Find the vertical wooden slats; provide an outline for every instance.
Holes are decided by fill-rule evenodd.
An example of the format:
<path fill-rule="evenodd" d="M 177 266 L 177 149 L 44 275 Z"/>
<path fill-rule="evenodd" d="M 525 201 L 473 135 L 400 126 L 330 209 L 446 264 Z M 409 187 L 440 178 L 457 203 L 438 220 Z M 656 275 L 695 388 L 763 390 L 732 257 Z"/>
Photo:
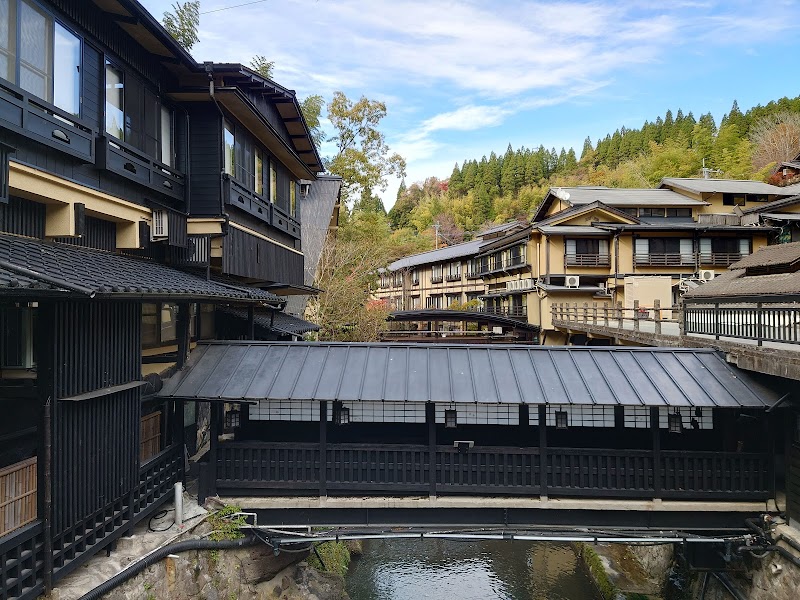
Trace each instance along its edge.
<path fill-rule="evenodd" d="M 141 418 L 140 423 L 140 459 L 141 463 L 147 462 L 151 458 L 160 452 L 162 435 L 161 429 L 162 411 L 156 411 Z"/>
<path fill-rule="evenodd" d="M 0 470 L 0 537 L 37 519 L 37 458 L 33 457 L 4 468 Z"/>

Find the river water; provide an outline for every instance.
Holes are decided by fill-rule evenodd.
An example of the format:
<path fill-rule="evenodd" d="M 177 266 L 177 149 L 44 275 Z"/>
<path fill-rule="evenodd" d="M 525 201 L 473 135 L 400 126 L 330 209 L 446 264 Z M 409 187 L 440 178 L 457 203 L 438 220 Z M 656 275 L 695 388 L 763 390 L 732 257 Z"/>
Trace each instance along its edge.
<path fill-rule="evenodd" d="M 365 540 L 363 555 L 353 558 L 347 577 L 347 589 L 352 600 L 412 600 L 429 599 L 482 600 L 491 599 L 514 600 L 598 600 L 599 596 L 571 548 L 566 545 L 512 541 L 493 541 L 409 540 Z"/>

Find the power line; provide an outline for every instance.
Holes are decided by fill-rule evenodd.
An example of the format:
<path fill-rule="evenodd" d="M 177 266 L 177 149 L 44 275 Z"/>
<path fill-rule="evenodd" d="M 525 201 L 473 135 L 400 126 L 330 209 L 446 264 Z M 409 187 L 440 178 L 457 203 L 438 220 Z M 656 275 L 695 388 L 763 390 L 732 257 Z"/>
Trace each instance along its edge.
<path fill-rule="evenodd" d="M 266 0 L 256 0 L 238 5 L 234 5 L 220 8 L 202 12 L 198 13 L 201 15 L 213 13 L 232 9 L 261 3 L 268 1 Z"/>

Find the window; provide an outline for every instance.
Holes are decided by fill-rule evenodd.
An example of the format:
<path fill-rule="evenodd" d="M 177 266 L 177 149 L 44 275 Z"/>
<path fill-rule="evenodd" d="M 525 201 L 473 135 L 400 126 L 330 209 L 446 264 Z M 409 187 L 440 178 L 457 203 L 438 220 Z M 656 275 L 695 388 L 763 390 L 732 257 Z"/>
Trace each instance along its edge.
<path fill-rule="evenodd" d="M 153 303 L 144 303 L 142 306 L 142 330 L 141 337 L 143 346 L 152 346 L 157 345 L 160 341 L 159 335 L 158 314 L 158 305 Z"/>
<path fill-rule="evenodd" d="M 199 332 L 200 339 L 213 339 L 215 335 L 215 307 L 211 304 L 201 304 L 199 316 L 200 321 Z"/>
<path fill-rule="evenodd" d="M 723 205 L 734 206 L 744 206 L 746 203 L 746 194 L 742 193 L 723 193 Z"/>
<path fill-rule="evenodd" d="M 173 303 L 156 304 L 152 303 L 142 303 L 142 346 L 151 347 L 174 342 L 177 338 L 177 322 L 178 306 Z M 190 312 L 190 329 L 192 318 Z M 201 319 L 201 328 L 203 323 Z"/>
<path fill-rule="evenodd" d="M 443 268 L 441 264 L 432 266 L 431 283 L 438 283 L 442 282 L 443 278 Z"/>
<path fill-rule="evenodd" d="M 124 140 L 124 73 L 120 69 L 107 61 L 106 66 L 106 132 L 120 140 Z"/>
<path fill-rule="evenodd" d="M 296 184 L 294 181 L 290 181 L 289 189 L 290 191 L 290 196 L 289 213 L 292 217 L 296 216 Z"/>
<path fill-rule="evenodd" d="M 419 276 L 419 272 L 418 269 L 413 269 L 411 272 L 412 285 L 419 285 L 420 280 Z"/>
<path fill-rule="evenodd" d="M 161 305 L 161 325 L 160 329 L 161 335 L 161 343 L 175 341 L 177 338 L 176 320 L 178 309 L 177 305 L 169 303 L 165 303 Z"/>
<path fill-rule="evenodd" d="M 668 427 L 669 433 L 681 433 L 683 429 L 681 414 L 672 413 L 668 415 Z"/>
<path fill-rule="evenodd" d="M 0 77 L 10 81 L 16 81 L 15 73 L 16 67 L 16 0 L 0 0 Z"/>
<path fill-rule="evenodd" d="M 223 142 L 224 148 L 224 172 L 230 176 L 234 176 L 235 155 L 235 141 L 233 127 L 227 120 L 224 123 Z"/>
<path fill-rule="evenodd" d="M 254 190 L 256 194 L 263 195 L 264 188 L 263 181 L 264 172 L 263 165 L 263 157 L 261 149 L 257 147 L 254 153 L 255 169 L 255 186 Z"/>
<path fill-rule="evenodd" d="M 54 77 L 53 87 L 54 91 L 53 104 L 71 114 L 76 116 L 80 114 L 81 43 L 79 39 L 56 22 L 55 27 Z"/>
<path fill-rule="evenodd" d="M 20 87 L 38 97 L 52 102 L 53 43 L 52 19 L 46 14 L 27 1 L 22 1 L 20 5 L 19 22 L 19 82 Z"/>
<path fill-rule="evenodd" d="M 349 424 L 350 420 L 350 408 L 340 407 L 336 413 L 336 425 L 344 425 Z"/>
<path fill-rule="evenodd" d="M 457 428 L 457 411 L 454 409 L 445 410 L 445 428 Z"/>
<path fill-rule="evenodd" d="M 442 309 L 442 294 L 437 294 L 439 295 L 435 295 L 429 296 L 426 300 L 426 309 Z"/>
<path fill-rule="evenodd" d="M 275 165 L 272 160 L 270 162 L 270 202 L 274 204 L 276 202 L 277 194 L 277 173 Z"/>
<path fill-rule="evenodd" d="M 34 340 L 34 336 L 36 316 L 36 310 L 24 305 L 23 306 L 0 309 L 0 368 L 9 368 L 26 369 L 34 367 L 36 363 L 36 354 Z"/>
<path fill-rule="evenodd" d="M 692 218 L 692 212 L 691 208 L 666 208 L 666 217 L 671 218 Z"/>
<path fill-rule="evenodd" d="M 555 411 L 555 424 L 557 429 L 563 430 L 568 428 L 568 413 L 565 411 Z"/>
<path fill-rule="evenodd" d="M 665 208 L 639 208 L 639 217 L 665 217 Z"/>
<path fill-rule="evenodd" d="M 160 159 L 162 163 L 170 167 L 174 166 L 173 127 L 173 112 L 167 107 L 162 104 L 160 112 Z"/>

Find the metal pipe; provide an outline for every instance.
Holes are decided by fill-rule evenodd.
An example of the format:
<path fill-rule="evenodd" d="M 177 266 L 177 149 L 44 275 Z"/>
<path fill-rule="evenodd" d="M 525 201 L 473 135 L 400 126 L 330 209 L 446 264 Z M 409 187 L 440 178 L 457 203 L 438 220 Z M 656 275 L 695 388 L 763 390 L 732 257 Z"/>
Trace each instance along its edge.
<path fill-rule="evenodd" d="M 735 585 L 727 574 L 714 571 L 712 574 L 723 586 L 735 600 L 748 600 Z"/>
<path fill-rule="evenodd" d="M 183 485 L 182 481 L 177 481 L 174 485 L 175 518 L 175 525 L 180 529 L 183 524 Z"/>
<path fill-rule="evenodd" d="M 53 546 L 51 525 L 52 517 L 52 448 L 51 397 L 48 396 L 45 402 L 43 413 L 44 421 L 43 425 L 44 447 L 44 510 L 43 529 L 44 551 L 44 571 L 43 575 L 45 592 L 49 594 L 53 587 Z"/>
<path fill-rule="evenodd" d="M 40 280 L 46 283 L 74 292 L 86 295 L 90 298 L 94 298 L 96 292 L 89 288 L 82 286 L 68 283 L 52 277 L 0 259 L 0 267 L 18 274 Z"/>

